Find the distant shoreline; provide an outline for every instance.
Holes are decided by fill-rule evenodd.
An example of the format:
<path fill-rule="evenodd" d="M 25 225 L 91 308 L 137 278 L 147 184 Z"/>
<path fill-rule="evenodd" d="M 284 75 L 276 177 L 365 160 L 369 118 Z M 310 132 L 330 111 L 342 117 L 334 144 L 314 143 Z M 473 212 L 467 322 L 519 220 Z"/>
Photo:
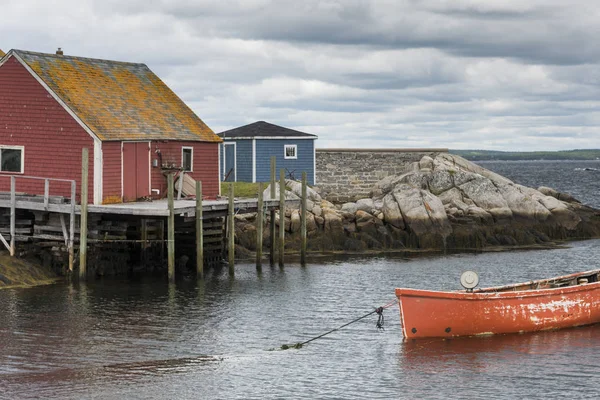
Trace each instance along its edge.
<path fill-rule="evenodd" d="M 450 149 L 448 153 L 458 155 L 470 161 L 505 161 L 534 160 L 550 160 L 591 161 L 600 160 L 600 149 L 590 149 L 559 151 L 549 151 L 519 152 L 492 151 L 484 150 L 454 150 Z"/>

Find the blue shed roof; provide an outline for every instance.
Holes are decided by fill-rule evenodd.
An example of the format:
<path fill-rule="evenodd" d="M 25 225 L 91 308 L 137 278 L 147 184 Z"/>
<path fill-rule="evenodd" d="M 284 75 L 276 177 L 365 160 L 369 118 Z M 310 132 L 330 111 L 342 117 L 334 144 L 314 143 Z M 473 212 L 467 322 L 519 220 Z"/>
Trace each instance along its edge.
<path fill-rule="evenodd" d="M 224 139 L 260 138 L 269 139 L 293 138 L 300 139 L 316 139 L 317 135 L 310 134 L 280 126 L 263 121 L 259 121 L 254 123 L 218 133 L 218 136 Z"/>

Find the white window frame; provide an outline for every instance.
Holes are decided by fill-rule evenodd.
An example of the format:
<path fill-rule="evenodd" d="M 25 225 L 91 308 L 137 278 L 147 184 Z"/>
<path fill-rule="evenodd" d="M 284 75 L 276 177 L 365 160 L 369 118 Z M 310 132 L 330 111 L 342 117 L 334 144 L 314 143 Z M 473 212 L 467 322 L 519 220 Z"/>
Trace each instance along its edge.
<path fill-rule="evenodd" d="M 285 144 L 284 147 L 284 159 L 296 159 L 298 158 L 297 149 L 297 145 L 295 144 Z M 288 148 L 293 148 L 294 150 L 294 156 L 288 156 L 287 153 Z"/>
<path fill-rule="evenodd" d="M 21 163 L 20 170 L 19 172 L 15 171 L 3 171 L 0 169 L 0 173 L 6 173 L 10 174 L 11 173 L 16 174 L 14 173 L 23 174 L 24 172 L 24 163 L 25 157 L 24 150 L 24 146 L 1 145 L 0 145 L 0 168 L 2 163 L 1 156 L 1 150 L 6 149 L 20 150 L 21 152 Z"/>
<path fill-rule="evenodd" d="M 185 170 L 185 172 L 193 172 L 193 155 L 194 151 L 193 147 L 185 146 L 183 146 L 181 152 L 181 162 L 182 170 L 185 166 L 184 165 L 184 151 L 186 150 L 190 150 L 190 168 L 189 170 Z"/>

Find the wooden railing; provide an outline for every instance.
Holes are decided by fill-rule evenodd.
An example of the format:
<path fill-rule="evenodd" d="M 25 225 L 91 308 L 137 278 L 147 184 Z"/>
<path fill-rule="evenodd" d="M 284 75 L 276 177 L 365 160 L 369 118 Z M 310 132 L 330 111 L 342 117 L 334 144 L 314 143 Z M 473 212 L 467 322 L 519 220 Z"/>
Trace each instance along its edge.
<path fill-rule="evenodd" d="M 4 177 L 10 177 L 10 200 L 9 204 L 10 210 L 10 242 L 9 244 L 0 232 L 0 240 L 8 250 L 11 256 L 15 255 L 16 208 L 36 209 L 46 211 L 53 211 L 60 212 L 61 225 L 66 245 L 69 251 L 69 270 L 72 271 L 73 267 L 73 251 L 75 227 L 76 195 L 76 180 L 71 180 L 18 175 L 4 175 Z M 44 181 L 44 190 L 43 203 L 29 200 L 17 200 L 16 185 L 17 179 Z M 50 182 L 55 182 L 70 183 L 71 187 L 70 207 L 55 207 L 50 204 Z M 70 214 L 70 222 L 68 232 L 64 217 L 65 212 Z"/>

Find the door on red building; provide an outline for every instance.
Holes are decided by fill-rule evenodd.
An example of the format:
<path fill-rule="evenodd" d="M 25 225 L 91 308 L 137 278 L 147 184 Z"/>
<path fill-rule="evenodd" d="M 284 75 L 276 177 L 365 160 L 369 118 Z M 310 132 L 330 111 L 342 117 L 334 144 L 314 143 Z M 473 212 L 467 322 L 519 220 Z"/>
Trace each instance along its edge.
<path fill-rule="evenodd" d="M 123 174 L 123 201 L 128 202 L 135 201 L 143 197 L 150 196 L 150 142 L 123 142 L 122 152 Z"/>

